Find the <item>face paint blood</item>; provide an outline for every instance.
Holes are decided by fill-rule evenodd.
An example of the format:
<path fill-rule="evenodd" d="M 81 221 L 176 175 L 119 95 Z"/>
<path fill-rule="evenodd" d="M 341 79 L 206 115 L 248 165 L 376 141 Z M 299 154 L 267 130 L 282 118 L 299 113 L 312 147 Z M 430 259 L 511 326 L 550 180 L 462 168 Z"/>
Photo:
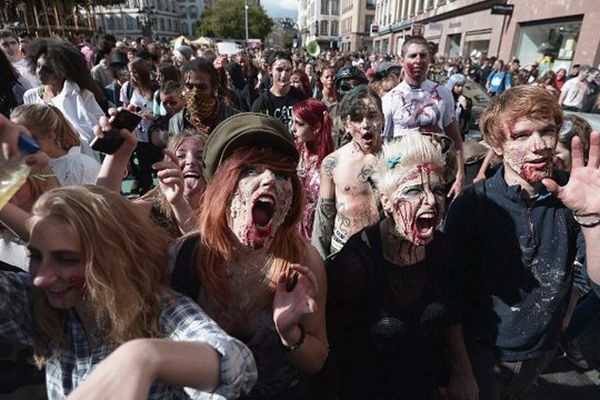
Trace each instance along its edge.
<path fill-rule="evenodd" d="M 434 233 L 441 220 L 443 214 L 444 200 L 442 172 L 441 168 L 432 164 L 419 164 L 399 180 L 398 187 L 392 196 L 392 216 L 394 220 L 396 233 L 403 239 L 419 246 L 429 243 L 433 238 Z"/>
<path fill-rule="evenodd" d="M 243 245 L 256 249 L 266 248 L 285 219 L 291 207 L 292 201 L 292 186 L 290 178 L 262 167 L 252 167 L 245 172 L 239 182 L 230 205 L 229 227 Z"/>

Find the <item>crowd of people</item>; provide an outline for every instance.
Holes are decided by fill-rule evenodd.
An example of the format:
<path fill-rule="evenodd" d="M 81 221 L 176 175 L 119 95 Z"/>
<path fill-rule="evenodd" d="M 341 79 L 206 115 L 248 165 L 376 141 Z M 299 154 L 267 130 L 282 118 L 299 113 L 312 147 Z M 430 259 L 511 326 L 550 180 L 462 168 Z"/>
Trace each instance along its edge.
<path fill-rule="evenodd" d="M 431 44 L 418 35 L 407 39 L 396 57 L 328 51 L 315 58 L 302 50 L 242 50 L 233 56 L 182 44 L 175 49 L 143 39 L 118 41 L 109 34 L 79 45 L 59 38 L 37 38 L 28 42 L 7 29 L 0 32 L 0 137 L 5 175 L 16 161 L 29 171 L 27 178 L 0 212 L 0 334 L 4 347 L 19 350 L 13 371 L 24 371 L 20 383 L 40 376 L 22 363 L 44 370 L 46 396 L 51 399 L 149 398 L 304 399 L 521 399 L 555 356 L 559 343 L 579 368 L 587 368 L 576 339 L 600 312 L 600 139 L 582 119 L 563 111 L 596 111 L 598 70 L 584 66 L 566 73 L 521 68 L 514 59 L 508 69 L 497 59 L 436 60 Z M 464 173 L 471 145 L 464 141 L 473 102 L 461 91 L 469 79 L 483 85 L 492 99 L 480 118 L 480 129 L 489 154 L 474 182 Z M 96 151 L 99 140 L 115 144 L 111 150 Z M 25 135 L 35 140 L 34 151 L 22 147 Z M 125 116 L 135 118 L 132 126 L 116 124 Z"/>

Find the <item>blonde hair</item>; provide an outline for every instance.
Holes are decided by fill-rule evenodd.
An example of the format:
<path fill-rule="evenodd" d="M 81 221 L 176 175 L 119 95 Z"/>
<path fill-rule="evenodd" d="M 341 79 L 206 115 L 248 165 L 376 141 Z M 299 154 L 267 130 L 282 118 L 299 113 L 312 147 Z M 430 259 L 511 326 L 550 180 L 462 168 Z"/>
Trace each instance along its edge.
<path fill-rule="evenodd" d="M 28 222 L 31 229 L 42 220 L 50 218 L 64 223 L 72 235 L 78 239 L 84 265 L 85 285 L 84 298 L 97 325 L 104 337 L 104 341 L 116 346 L 133 339 L 143 337 L 163 337 L 159 324 L 162 300 L 168 291 L 168 250 L 166 236 L 162 229 L 153 225 L 151 221 L 137 212 L 135 206 L 118 194 L 100 187 L 88 185 L 57 188 L 42 195 L 34 205 L 31 218 Z M 38 366 L 44 365 L 48 360 L 47 348 L 51 342 L 55 351 L 50 357 L 58 356 L 68 340 L 63 335 L 63 321 L 67 311 L 52 308 L 43 293 L 36 291 L 33 309 L 35 331 L 34 358 Z"/>
<path fill-rule="evenodd" d="M 23 125 L 30 130 L 34 139 L 39 140 L 40 137 L 46 137 L 51 133 L 55 133 L 55 141 L 58 146 L 67 152 L 71 147 L 80 145 L 80 140 L 79 135 L 75 131 L 59 109 L 51 105 L 35 103 L 33 104 L 27 104 L 16 107 L 11 114 L 11 118 Z"/>
<path fill-rule="evenodd" d="M 443 169 L 445 165 L 443 156 L 439 148 L 433 143 L 429 137 L 425 136 L 418 132 L 408 132 L 398 140 L 398 139 L 385 143 L 376 162 L 373 176 L 379 192 L 390 196 L 397 188 L 399 179 L 419 164 L 433 164 Z"/>
<path fill-rule="evenodd" d="M 177 225 L 176 219 L 171 205 L 166 198 L 159 185 L 157 186 L 143 196 L 142 199 L 157 204 L 161 214 L 171 225 L 173 224 Z M 202 141 L 205 147 L 208 138 L 207 134 L 194 129 L 184 129 L 181 132 L 170 137 L 167 145 L 167 149 L 175 153 L 185 139 L 192 138 Z M 181 235 L 178 228 L 175 233 L 174 229 L 168 229 L 167 229 L 172 237 L 180 237 Z M 195 209 L 199 208 L 199 204 L 192 204 L 191 206 Z M 170 161 L 169 157 L 165 155 L 165 161 Z M 200 179 L 204 179 L 202 176 Z"/>

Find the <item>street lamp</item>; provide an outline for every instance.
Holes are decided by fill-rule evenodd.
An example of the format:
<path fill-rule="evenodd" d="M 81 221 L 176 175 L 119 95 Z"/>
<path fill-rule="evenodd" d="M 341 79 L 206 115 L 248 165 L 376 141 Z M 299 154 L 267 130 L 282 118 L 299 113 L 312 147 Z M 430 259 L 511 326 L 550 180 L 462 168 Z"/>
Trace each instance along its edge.
<path fill-rule="evenodd" d="M 245 35 L 246 47 L 248 44 L 249 37 L 248 20 L 248 11 L 249 7 L 248 4 L 248 0 L 245 0 Z"/>
<path fill-rule="evenodd" d="M 138 23 L 142 25 L 142 36 L 152 39 L 152 17 L 156 14 L 156 10 L 154 6 L 149 7 L 145 6 L 139 9 L 138 13 L 141 17 L 140 19 L 139 15 L 137 19 Z"/>

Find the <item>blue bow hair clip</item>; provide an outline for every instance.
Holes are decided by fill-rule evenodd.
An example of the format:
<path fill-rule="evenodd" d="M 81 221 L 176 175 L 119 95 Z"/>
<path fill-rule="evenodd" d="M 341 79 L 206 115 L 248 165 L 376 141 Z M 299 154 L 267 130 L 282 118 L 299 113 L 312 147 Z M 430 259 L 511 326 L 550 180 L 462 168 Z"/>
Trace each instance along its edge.
<path fill-rule="evenodd" d="M 402 157 L 403 156 L 399 155 L 398 156 L 390 158 L 387 161 L 387 167 L 388 169 L 392 169 L 397 165 L 401 163 Z"/>

